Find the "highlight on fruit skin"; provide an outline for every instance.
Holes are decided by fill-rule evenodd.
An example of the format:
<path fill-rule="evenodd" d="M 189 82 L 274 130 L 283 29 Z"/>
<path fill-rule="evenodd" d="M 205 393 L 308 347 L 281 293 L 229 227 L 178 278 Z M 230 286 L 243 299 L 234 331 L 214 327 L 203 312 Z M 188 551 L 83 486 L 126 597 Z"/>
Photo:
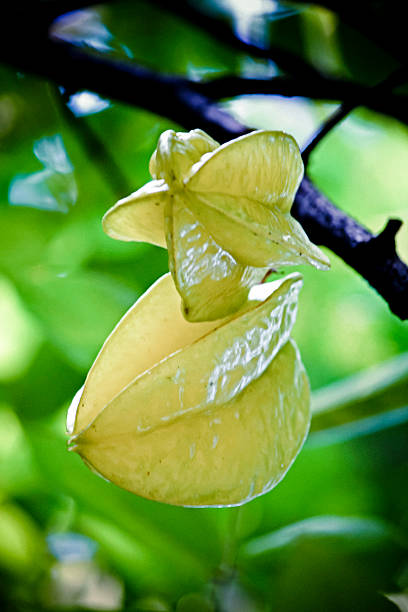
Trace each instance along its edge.
<path fill-rule="evenodd" d="M 71 446 L 93 470 L 119 486 L 146 498 L 171 504 L 198 507 L 240 505 L 272 489 L 283 477 L 295 459 L 307 435 L 310 419 L 309 385 L 297 348 L 290 335 L 296 316 L 298 294 L 302 284 L 301 276 L 297 274 L 252 288 L 248 302 L 234 315 L 217 321 L 198 323 L 187 322 L 180 311 L 180 299 L 171 277 L 168 273 L 158 280 L 128 311 L 105 342 L 88 375 L 84 386 L 76 395 L 69 410 L 67 422 Z"/>
<path fill-rule="evenodd" d="M 283 132 L 263 130 L 253 132 L 221 145 L 200 129 L 186 133 L 167 130 L 161 136 L 148 166 L 153 180 L 109 209 L 103 219 L 103 230 L 113 238 L 130 241 L 143 241 L 169 248 L 169 267 L 178 291 L 183 299 L 184 316 L 190 321 L 215 320 L 233 313 L 246 301 L 250 287 L 260 281 L 267 270 L 289 265 L 308 264 L 325 270 L 331 265 L 323 252 L 310 241 L 301 226 L 289 213 L 303 174 L 303 164 L 297 143 L 291 136 Z"/>

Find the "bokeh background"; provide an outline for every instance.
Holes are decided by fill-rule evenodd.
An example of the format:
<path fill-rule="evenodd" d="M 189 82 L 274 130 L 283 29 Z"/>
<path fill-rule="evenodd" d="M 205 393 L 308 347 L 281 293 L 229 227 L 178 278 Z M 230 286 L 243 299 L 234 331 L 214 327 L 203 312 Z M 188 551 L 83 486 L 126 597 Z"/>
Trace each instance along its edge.
<path fill-rule="evenodd" d="M 55 85 L 0 64 L 0 602 L 3 610 L 58 610 L 63 609 L 257 612 L 398 610 L 385 593 L 402 593 L 408 586 L 408 329 L 363 280 L 330 252 L 331 272 L 302 269 L 305 278 L 295 333 L 314 391 L 317 414 L 309 440 L 284 481 L 268 494 L 238 509 L 183 509 L 142 500 L 98 478 L 66 449 L 65 413 L 107 334 L 136 298 L 167 270 L 167 252 L 149 245 L 119 243 L 102 234 L 101 216 L 116 200 L 148 181 L 148 161 L 162 130 L 179 127 L 164 117 L 104 99 L 86 90 L 69 96 Z M 234 49 L 155 4 L 138 0 L 97 6 L 63 16 L 54 26 L 69 42 L 135 61 L 156 70 L 201 79 L 228 74 L 269 77 L 280 74 L 278 65 Z M 327 196 L 373 231 L 380 231 L 390 216 L 407 220 L 408 176 L 408 127 L 394 119 L 359 108 L 334 130 L 312 155 L 309 175 Z M 229 21 L 237 36 L 289 49 L 325 73 L 371 85 L 393 71 L 396 61 L 325 9 L 266 2 L 200 2 L 200 8 Z M 255 128 L 285 129 L 303 145 L 338 104 L 293 97 L 255 95 L 223 100 L 220 104 L 243 123 Z M 408 224 L 403 225 L 397 239 L 400 256 L 408 261 Z M 393 596 L 403 610 L 403 595 Z"/>

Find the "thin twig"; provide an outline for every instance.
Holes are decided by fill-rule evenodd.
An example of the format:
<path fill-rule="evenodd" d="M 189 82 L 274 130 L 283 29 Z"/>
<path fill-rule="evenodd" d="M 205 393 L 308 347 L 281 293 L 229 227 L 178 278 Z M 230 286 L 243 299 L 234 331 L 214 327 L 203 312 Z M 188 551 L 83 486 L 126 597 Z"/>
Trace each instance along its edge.
<path fill-rule="evenodd" d="M 359 104 L 350 103 L 346 103 L 340 105 L 328 118 L 327 120 L 322 123 L 304 147 L 302 151 L 302 158 L 306 169 L 307 169 L 310 157 L 312 153 L 318 145 L 333 128 L 343 121 L 352 110 L 359 106 Z"/>
<path fill-rule="evenodd" d="M 336 110 L 326 121 L 322 123 L 309 142 L 307 143 L 302 152 L 302 156 L 305 167 L 307 167 L 311 154 L 328 133 L 341 122 L 346 118 L 349 113 L 361 105 L 357 101 L 355 102 L 341 104 Z M 372 97 L 382 93 L 392 91 L 393 88 L 406 82 L 408 78 L 408 67 L 404 65 L 393 72 L 385 79 L 376 85 L 370 88 Z"/>

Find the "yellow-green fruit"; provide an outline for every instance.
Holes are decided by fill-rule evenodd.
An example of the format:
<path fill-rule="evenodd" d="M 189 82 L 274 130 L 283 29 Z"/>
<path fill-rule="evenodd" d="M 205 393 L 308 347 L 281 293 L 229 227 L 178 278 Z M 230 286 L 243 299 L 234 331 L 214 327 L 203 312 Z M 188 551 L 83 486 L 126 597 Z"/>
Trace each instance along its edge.
<path fill-rule="evenodd" d="M 319 269 L 327 269 L 330 265 L 328 259 L 318 247 L 311 243 L 301 226 L 289 213 L 283 213 L 276 207 L 267 207 L 253 200 L 243 197 L 232 196 L 225 194 L 208 194 L 188 192 L 185 198 L 190 209 L 217 243 L 222 245 L 237 261 L 246 266 L 279 268 L 288 265 L 310 264 Z"/>
<path fill-rule="evenodd" d="M 289 212 L 303 175 L 303 164 L 298 145 L 292 136 L 280 131 L 261 130 L 253 132 L 228 142 L 219 147 L 195 163 L 184 180 L 190 190 L 208 194 L 225 194 L 252 199 L 268 207 L 278 208 L 283 212 Z"/>
<path fill-rule="evenodd" d="M 110 400 L 122 390 L 134 379 L 168 356 L 194 341 L 221 324 L 221 322 L 208 322 L 192 325 L 184 319 L 180 306 L 180 298 L 169 273 L 157 280 L 128 311 L 120 321 L 105 342 L 88 374 L 84 388 L 78 395 L 78 407 L 73 401 L 69 413 L 67 427 L 69 433 L 77 434 L 82 430 L 94 419 Z"/>
<path fill-rule="evenodd" d="M 169 186 L 175 183 L 181 184 L 186 174 L 190 169 L 193 164 L 200 160 L 203 155 L 219 147 L 219 143 L 214 140 L 207 134 L 198 128 L 187 133 L 171 130 L 167 130 L 161 134 L 157 148 L 150 159 L 149 168 L 151 175 L 154 179 L 164 179 Z"/>
<path fill-rule="evenodd" d="M 166 246 L 164 230 L 164 212 L 165 206 L 168 201 L 168 187 L 164 180 L 152 180 L 135 192 L 120 200 L 110 209 L 105 214 L 102 221 L 103 229 L 109 236 L 118 240 L 148 242 L 162 247 Z"/>
<path fill-rule="evenodd" d="M 89 374 L 83 391 L 74 406 L 72 447 L 100 474 L 124 488 L 150 499 L 179 505 L 212 506 L 240 504 L 272 488 L 283 476 L 301 447 L 309 427 L 309 387 L 298 353 L 289 336 L 294 320 L 301 277 L 294 276 L 260 287 L 267 299 L 251 301 L 232 319 L 211 323 L 189 323 L 177 314 L 176 292 L 168 276 L 164 277 L 131 309 L 108 339 Z M 168 340 L 166 335 L 170 330 L 167 317 L 176 322 Z"/>
<path fill-rule="evenodd" d="M 215 320 L 236 312 L 246 300 L 250 287 L 260 282 L 266 273 L 266 269 L 245 266 L 237 262 L 232 255 L 220 247 L 183 201 L 179 196 L 175 195 L 171 199 L 165 213 L 166 229 L 166 238 L 169 256 L 169 267 L 178 291 L 183 298 L 183 312 L 186 319 L 192 321 Z"/>
<path fill-rule="evenodd" d="M 126 240 L 140 240 L 167 247 L 169 251 L 169 267 L 182 299 L 185 316 L 191 321 L 210 320 L 228 315 L 237 310 L 245 299 L 249 287 L 260 281 L 266 268 L 277 269 L 287 265 L 310 264 L 321 269 L 329 268 L 329 261 L 319 248 L 311 243 L 301 226 L 290 214 L 290 208 L 303 175 L 303 165 L 298 146 L 290 135 L 275 131 L 257 131 L 231 141 L 221 146 L 201 130 L 195 130 L 185 133 L 168 130 L 160 136 L 156 151 L 152 155 L 149 168 L 154 179 L 141 189 L 120 201 L 106 213 L 103 222 L 104 230 L 114 238 Z"/>

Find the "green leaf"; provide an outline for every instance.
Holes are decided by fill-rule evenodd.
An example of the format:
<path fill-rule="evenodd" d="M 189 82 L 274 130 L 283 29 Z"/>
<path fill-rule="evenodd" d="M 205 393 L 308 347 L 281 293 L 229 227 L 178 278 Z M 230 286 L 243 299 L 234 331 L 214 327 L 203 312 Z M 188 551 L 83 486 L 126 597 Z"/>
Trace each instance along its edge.
<path fill-rule="evenodd" d="M 45 333 L 53 344 L 61 350 L 72 365 L 80 369 L 88 367 L 104 339 L 134 297 L 134 293 L 122 284 L 105 275 L 89 271 L 79 271 L 71 274 L 56 276 L 46 268 L 39 267 L 31 271 L 18 283 L 18 287 L 25 300 L 28 307 L 42 324 Z"/>
<path fill-rule="evenodd" d="M 408 421 L 408 353 L 405 353 L 385 363 L 335 383 L 314 392 L 312 398 L 312 421 L 310 443 L 317 445 L 328 444 L 375 432 Z"/>
<path fill-rule="evenodd" d="M 0 380 L 11 380 L 23 374 L 32 360 L 41 342 L 41 334 L 38 325 L 35 320 L 28 312 L 13 285 L 7 278 L 0 275 Z"/>
<path fill-rule="evenodd" d="M 250 540 L 242 548 L 241 555 L 245 558 L 260 558 L 293 545 L 303 540 L 327 539 L 338 542 L 336 546 L 341 542 L 354 549 L 369 549 L 381 545 L 385 542 L 392 542 L 402 545 L 401 534 L 392 526 L 378 519 L 372 518 L 335 516 L 331 515 L 312 517 Z M 406 539 L 403 544 L 405 548 L 408 544 Z"/>
<path fill-rule="evenodd" d="M 115 519 L 108 520 L 90 512 L 79 512 L 76 521 L 76 526 L 79 531 L 87 535 L 97 542 L 108 560 L 115 568 L 129 583 L 134 590 L 153 588 L 160 590 L 165 585 L 170 586 L 169 582 L 174 576 L 168 576 L 168 569 L 165 564 L 158 563 L 157 554 L 147 543 L 143 542 L 121 526 L 117 525 Z"/>
<path fill-rule="evenodd" d="M 23 421 L 42 419 L 46 415 L 50 415 L 72 398 L 72 390 L 78 388 L 83 383 L 83 374 L 73 367 L 64 359 L 64 355 L 49 342 L 42 344 L 33 357 L 31 363 L 22 376 L 11 381 L 3 386 L 5 400 L 16 408 L 18 415 Z"/>
<path fill-rule="evenodd" d="M 10 495 L 14 495 L 26 492 L 36 484 L 35 475 L 33 471 L 31 452 L 25 436 L 23 428 L 16 414 L 10 405 L 0 403 L 0 500 L 3 494 Z"/>
<path fill-rule="evenodd" d="M 112 544 L 114 536 L 109 524 L 122 531 L 121 542 L 127 537 L 130 542 L 134 541 L 138 543 L 135 556 L 148 549 L 146 559 L 154 561 L 158 569 L 150 588 L 158 588 L 159 581 L 161 590 L 172 593 L 184 592 L 193 585 L 200 586 L 207 580 L 212 567 L 217 565 L 220 554 L 218 537 L 214 530 L 211 512 L 176 508 L 149 502 L 124 491 L 97 477 L 73 454 L 67 452 L 66 441 L 61 434 L 39 423 L 32 423 L 25 431 L 33 449 L 38 471 L 42 478 L 38 483 L 38 496 L 49 493 L 50 482 L 55 495 L 61 494 L 74 498 L 79 511 L 78 526 L 108 549 Z M 137 583 L 146 579 L 139 575 L 143 568 L 143 563 L 135 563 L 129 570 Z M 117 562 L 122 561 L 127 549 L 123 548 L 122 555 L 118 554 Z M 207 534 L 205 539 L 201 537 L 203 533 Z"/>
<path fill-rule="evenodd" d="M 28 573 L 35 574 L 37 570 L 41 565 L 40 557 L 43 557 L 45 552 L 45 543 L 40 532 L 30 516 L 16 505 L 15 504 L 0 504 L 0 569 L 4 569 L 10 572 L 26 575 Z"/>

